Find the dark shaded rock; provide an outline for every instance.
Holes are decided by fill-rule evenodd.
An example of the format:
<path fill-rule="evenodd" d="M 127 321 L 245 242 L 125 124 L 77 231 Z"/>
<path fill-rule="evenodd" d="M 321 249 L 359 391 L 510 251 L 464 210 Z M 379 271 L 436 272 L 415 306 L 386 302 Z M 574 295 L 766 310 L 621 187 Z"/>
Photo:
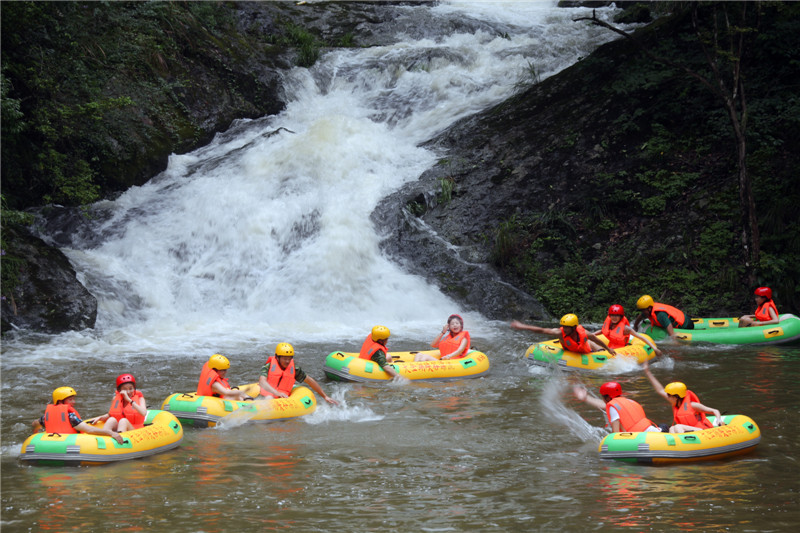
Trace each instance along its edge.
<path fill-rule="evenodd" d="M 59 250 L 47 245 L 40 239 L 24 232 L 11 229 L 4 228 L 4 239 L 14 242 L 14 256 L 24 260 L 24 265 L 20 269 L 18 275 L 19 282 L 12 295 L 4 296 L 2 303 L 2 329 L 4 333 L 13 328 L 25 329 L 52 334 L 94 327 L 97 315 L 97 301 L 76 278 L 76 274 L 66 256 Z"/>

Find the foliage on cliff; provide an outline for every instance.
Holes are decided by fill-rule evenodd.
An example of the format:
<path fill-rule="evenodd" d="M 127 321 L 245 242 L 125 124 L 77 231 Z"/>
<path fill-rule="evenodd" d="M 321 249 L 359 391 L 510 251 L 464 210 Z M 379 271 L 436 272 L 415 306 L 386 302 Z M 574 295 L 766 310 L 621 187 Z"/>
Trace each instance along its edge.
<path fill-rule="evenodd" d="M 411 215 L 421 217 L 441 237 L 460 248 L 462 255 L 491 261 L 505 281 L 537 297 L 553 316 L 576 311 L 583 320 L 601 321 L 610 303 L 624 303 L 630 312 L 638 296 L 645 293 L 678 306 L 697 316 L 740 315 L 754 306 L 742 251 L 736 142 L 726 110 L 712 93 L 682 70 L 654 62 L 631 43 L 621 39 L 604 46 L 589 57 L 482 114 L 462 121 L 430 144 L 446 155 L 442 162 L 400 193 Z M 800 4 L 764 4 L 759 28 L 746 52 L 742 69 L 749 110 L 747 167 L 751 176 L 761 235 L 761 260 L 756 266 L 757 284 L 773 287 L 782 313 L 800 310 L 800 225 L 793 206 L 800 205 L 800 114 L 796 76 L 800 43 Z M 676 11 L 637 32 L 637 37 L 658 54 L 701 71 L 709 67 L 681 4 L 670 4 Z M 410 259 L 423 254 L 426 236 L 407 225 L 386 245 L 391 254 Z M 443 254 L 435 242 L 428 253 Z M 469 280 L 463 280 L 461 290 L 469 291 Z M 531 309 L 530 318 L 543 318 Z"/>

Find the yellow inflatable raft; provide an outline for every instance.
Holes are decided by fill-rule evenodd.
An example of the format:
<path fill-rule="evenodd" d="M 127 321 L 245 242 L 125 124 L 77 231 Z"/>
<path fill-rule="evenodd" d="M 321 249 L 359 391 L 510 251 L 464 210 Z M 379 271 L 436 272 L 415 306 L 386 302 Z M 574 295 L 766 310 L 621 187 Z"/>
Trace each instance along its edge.
<path fill-rule="evenodd" d="M 37 433 L 28 437 L 22 446 L 20 459 L 37 465 L 66 466 L 97 465 L 145 457 L 173 449 L 180 445 L 183 437 L 183 428 L 175 416 L 168 412 L 157 410 L 148 410 L 143 428 L 121 433 L 124 438 L 123 444 L 119 444 L 112 437 L 82 433 L 75 434 Z M 102 422 L 95 425 L 102 428 Z"/>
<path fill-rule="evenodd" d="M 605 437 L 599 446 L 600 458 L 612 459 L 628 462 L 651 464 L 665 464 L 683 462 L 716 460 L 750 452 L 757 446 L 761 437 L 760 430 L 753 420 L 743 415 L 723 415 L 725 425 L 695 432 L 675 434 L 657 432 L 613 433 Z M 715 417 L 709 416 L 709 420 L 713 422 Z"/>
<path fill-rule="evenodd" d="M 436 358 L 441 357 L 438 349 L 417 352 L 389 352 L 392 358 L 391 366 L 399 374 L 411 380 L 430 381 L 443 381 L 481 377 L 488 372 L 490 365 L 488 357 L 482 352 L 475 350 L 469 351 L 466 357 L 459 359 L 414 362 L 416 353 L 428 354 Z M 390 376 L 373 361 L 360 358 L 358 353 L 336 352 L 328 354 L 324 367 L 324 372 L 330 380 L 368 383 L 373 382 L 385 382 L 391 380 Z"/>
<path fill-rule="evenodd" d="M 536 365 L 547 366 L 555 364 L 560 368 L 567 370 L 596 370 L 601 368 L 614 358 L 609 352 L 604 350 L 590 353 L 580 353 L 564 350 L 558 338 L 532 345 L 526 351 L 525 358 Z M 650 346 L 638 338 L 631 336 L 629 344 L 615 350 L 618 355 L 634 359 L 640 364 L 655 357 L 655 353 Z M 607 343 L 606 337 L 601 334 L 597 337 Z"/>
<path fill-rule="evenodd" d="M 258 399 L 254 401 L 235 401 L 209 396 L 199 396 L 195 393 L 175 393 L 166 398 L 162 404 L 162 409 L 171 412 L 184 424 L 203 428 L 216 426 L 221 419 L 234 413 L 253 421 L 272 421 L 297 417 L 313 413 L 316 409 L 316 398 L 311 390 L 303 386 L 296 386 L 288 398 Z M 260 389 L 257 383 L 238 387 L 252 397 L 258 398 Z"/>

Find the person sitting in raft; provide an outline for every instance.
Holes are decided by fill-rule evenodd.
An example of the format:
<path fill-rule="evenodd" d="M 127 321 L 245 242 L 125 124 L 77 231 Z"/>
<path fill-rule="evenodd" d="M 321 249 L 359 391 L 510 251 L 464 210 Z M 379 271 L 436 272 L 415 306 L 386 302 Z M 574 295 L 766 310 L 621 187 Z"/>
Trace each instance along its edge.
<path fill-rule="evenodd" d="M 640 322 L 648 317 L 652 326 L 664 328 L 672 339 L 677 338 L 673 328 L 684 329 L 694 329 L 694 323 L 688 314 L 672 306 L 655 302 L 650 295 L 644 295 L 639 298 L 636 305 L 641 315 L 635 319 L 633 329 L 638 329 Z"/>
<path fill-rule="evenodd" d="M 616 304 L 609 307 L 608 314 L 600 331 L 595 332 L 595 336 L 602 333 L 608 340 L 608 346 L 615 349 L 627 346 L 631 335 L 641 340 L 651 347 L 657 356 L 661 356 L 662 353 L 651 339 L 638 333 L 631 327 L 629 322 L 625 315 L 623 305 Z"/>
<path fill-rule="evenodd" d="M 449 317 L 442 331 L 434 340 L 430 345 L 434 348 L 439 348 L 440 352 L 439 360 L 458 359 L 466 357 L 471 342 L 469 332 L 463 329 L 463 319 L 459 314 L 454 314 Z M 434 361 L 438 359 L 428 354 L 419 353 L 415 355 L 415 361 Z"/>
<path fill-rule="evenodd" d="M 392 361 L 392 356 L 387 352 L 386 344 L 390 335 L 390 330 L 386 327 L 381 325 L 377 325 L 372 328 L 370 335 L 368 335 L 362 345 L 359 355 L 361 359 L 371 360 L 378 364 L 383 370 L 395 380 L 401 377 L 390 365 Z"/>
<path fill-rule="evenodd" d="M 573 387 L 573 393 L 577 399 L 606 413 L 610 424 L 612 433 L 625 432 L 661 432 L 667 430 L 656 425 L 646 417 L 643 407 L 633 400 L 621 397 L 622 392 L 620 384 L 616 382 L 606 382 L 599 389 L 603 400 L 590 396 L 585 388 L 577 385 Z"/>
<path fill-rule="evenodd" d="M 563 316 L 560 321 L 561 328 L 544 328 L 530 325 L 514 320 L 511 322 L 510 327 L 514 329 L 527 330 L 549 335 L 555 335 L 559 336 L 562 347 L 566 350 L 578 353 L 587 353 L 599 351 L 604 349 L 616 357 L 616 351 L 608 346 L 594 334 L 586 331 L 584 327 L 579 324 L 578 317 L 574 314 L 570 313 Z"/>
<path fill-rule="evenodd" d="M 305 382 L 319 395 L 323 397 L 325 401 L 333 405 L 338 405 L 337 401 L 328 396 L 322 389 L 316 380 L 306 374 L 300 367 L 295 365 L 294 359 L 295 353 L 292 344 L 283 342 L 277 345 L 273 356 L 269 357 L 261 370 L 259 379 L 260 391 L 259 399 L 280 398 L 288 398 L 296 382 L 301 383 Z"/>
<path fill-rule="evenodd" d="M 236 389 L 231 389 L 228 381 L 225 376 L 230 366 L 229 360 L 224 356 L 220 354 L 214 354 L 203 366 L 197 388 L 196 394 L 200 396 L 209 396 L 220 397 L 225 399 L 239 401 L 252 400 L 254 399 L 243 391 Z"/>
<path fill-rule="evenodd" d="M 757 308 L 754 315 L 748 315 L 742 316 L 739 320 L 739 327 L 759 326 L 763 325 L 778 324 L 780 321 L 778 310 L 772 298 L 772 290 L 768 287 L 759 287 L 754 292 Z"/>
<path fill-rule="evenodd" d="M 109 436 L 120 444 L 124 444 L 124 438 L 117 432 L 111 429 L 95 427 L 82 420 L 74 406 L 77 394 L 72 387 L 59 387 L 52 392 L 53 403 L 47 405 L 44 415 L 32 423 L 34 433 L 43 430 L 48 433 L 69 434 L 84 433 Z"/>
<path fill-rule="evenodd" d="M 697 395 L 688 389 L 683 382 L 671 382 L 664 388 L 650 370 L 646 360 L 643 364 L 644 371 L 657 393 L 665 399 L 672 406 L 674 418 L 674 425 L 669 428 L 669 433 L 681 433 L 698 431 L 716 426 L 723 425 L 722 417 L 718 410 L 701 404 Z M 716 417 L 714 425 L 708 420 L 705 413 L 712 414 Z"/>
<path fill-rule="evenodd" d="M 136 382 L 134 376 L 128 373 L 118 376 L 116 380 L 116 393 L 107 414 L 92 419 L 87 422 L 93 424 L 99 422 L 104 422 L 104 428 L 123 432 L 144 427 L 144 423 L 147 413 L 146 403 L 142 393 L 136 389 Z"/>

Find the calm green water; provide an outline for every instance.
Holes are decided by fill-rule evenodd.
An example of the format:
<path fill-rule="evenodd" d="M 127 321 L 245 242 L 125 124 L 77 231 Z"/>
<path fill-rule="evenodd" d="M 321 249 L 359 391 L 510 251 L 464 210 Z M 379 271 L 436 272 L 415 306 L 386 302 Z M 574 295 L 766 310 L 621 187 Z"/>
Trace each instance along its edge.
<path fill-rule="evenodd" d="M 51 389 L 50 383 L 72 383 L 79 391 L 78 409 L 86 418 L 105 410 L 117 362 L 38 361 L 34 369 L 20 362 L 4 361 L 2 399 L 2 531 L 229 531 L 248 528 L 312 531 L 458 531 L 575 530 L 794 531 L 800 523 L 798 449 L 800 433 L 800 348 L 692 347 L 663 344 L 669 357 L 652 367 L 659 380 L 681 379 L 700 395 L 701 401 L 725 411 L 750 415 L 759 425 L 764 436 L 755 453 L 723 462 L 651 467 L 599 460 L 597 445 L 603 434 L 601 413 L 571 400 L 566 389 L 578 379 L 593 388 L 613 376 L 656 422 L 667 422 L 671 412 L 638 370 L 624 365 L 607 375 L 579 376 L 528 367 L 520 358 L 528 344 L 541 338 L 499 330 L 496 338 L 472 339 L 493 361 L 489 377 L 461 382 L 378 387 L 323 382 L 323 388 L 345 404 L 337 409 L 321 405 L 315 414 L 298 420 L 200 430 L 188 428 L 181 448 L 142 460 L 99 467 L 29 467 L 18 462 L 19 446 L 29 433 L 29 422 L 42 412 L 46 398 L 31 399 L 29 389 Z M 148 354 L 131 355 L 128 368 L 139 378 L 149 406 L 156 409 L 171 392 L 193 389 L 203 356 L 159 358 L 154 365 Z M 232 382 L 253 382 L 263 357 L 253 353 L 232 356 Z M 325 346 L 296 343 L 300 366 L 321 380 Z M 420 348 L 396 343 L 395 349 Z"/>

